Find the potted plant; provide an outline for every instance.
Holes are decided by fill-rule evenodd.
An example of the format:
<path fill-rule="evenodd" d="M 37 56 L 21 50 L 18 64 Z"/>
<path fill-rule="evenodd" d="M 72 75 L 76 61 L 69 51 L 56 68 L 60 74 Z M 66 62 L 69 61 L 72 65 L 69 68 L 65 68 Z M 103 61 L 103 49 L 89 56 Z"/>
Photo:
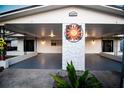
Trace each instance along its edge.
<path fill-rule="evenodd" d="M 0 60 L 5 60 L 5 47 L 6 43 L 3 38 L 0 38 Z"/>

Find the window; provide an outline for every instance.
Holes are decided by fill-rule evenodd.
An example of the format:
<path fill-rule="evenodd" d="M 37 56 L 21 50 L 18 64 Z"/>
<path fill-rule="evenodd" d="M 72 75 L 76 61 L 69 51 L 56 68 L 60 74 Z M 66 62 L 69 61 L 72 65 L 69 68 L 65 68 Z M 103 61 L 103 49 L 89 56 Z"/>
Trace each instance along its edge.
<path fill-rule="evenodd" d="M 6 42 L 7 46 L 6 50 L 7 48 L 7 51 L 17 51 L 17 40 L 11 40 L 13 41 L 7 40 Z"/>
<path fill-rule="evenodd" d="M 61 46 L 62 44 L 62 40 L 51 40 L 51 46 Z"/>

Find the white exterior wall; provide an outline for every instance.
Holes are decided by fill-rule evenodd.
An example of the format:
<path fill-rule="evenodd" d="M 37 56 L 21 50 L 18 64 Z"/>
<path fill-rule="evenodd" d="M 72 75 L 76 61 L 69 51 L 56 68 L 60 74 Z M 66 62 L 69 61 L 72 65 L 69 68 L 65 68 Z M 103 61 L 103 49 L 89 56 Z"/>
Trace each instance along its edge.
<path fill-rule="evenodd" d="M 35 39 L 34 42 L 34 52 L 37 52 L 37 39 Z"/>
<path fill-rule="evenodd" d="M 0 24 L 9 23 L 74 23 L 72 22 L 79 23 L 100 23 L 115 24 L 124 24 L 124 19 L 118 16 L 107 14 L 102 12 L 94 11 L 90 9 L 81 8 L 73 7 L 69 7 L 67 8 L 59 9 L 46 12 L 32 15 L 19 18 L 7 21 L 0 23 Z M 78 14 L 78 16 L 76 17 L 69 17 L 69 12 L 71 12 L 72 11 L 76 11 Z"/>
<path fill-rule="evenodd" d="M 120 50 L 120 41 L 121 40 L 117 39 L 115 40 L 114 41 L 114 54 L 115 56 L 122 55 L 122 52 Z"/>
<path fill-rule="evenodd" d="M 18 39 L 17 42 L 17 51 L 7 51 L 7 55 L 13 55 L 11 56 L 18 55 L 24 55 L 24 40 L 22 39 Z"/>
<path fill-rule="evenodd" d="M 25 40 L 22 39 L 18 40 L 18 46 L 17 50 L 20 52 L 24 52 L 24 41 Z"/>
<path fill-rule="evenodd" d="M 118 40 L 118 52 L 120 52 L 120 40 Z"/>
<path fill-rule="evenodd" d="M 92 41 L 93 39 L 86 39 L 85 46 L 85 53 L 98 53 L 102 52 L 102 39 L 94 39 L 94 41 L 96 43 L 92 44 Z M 113 51 L 117 53 L 117 56 L 120 51 L 120 40 L 111 39 L 109 40 L 113 40 Z M 108 40 L 110 39 L 106 39 L 104 40 Z"/>
<path fill-rule="evenodd" d="M 37 40 L 34 40 L 34 52 L 24 52 L 24 39 L 17 39 L 16 42 L 14 42 L 13 46 L 15 46 L 17 42 L 17 51 L 7 51 L 7 55 L 11 55 L 13 56 L 16 55 L 14 56 L 19 55 L 24 55 L 37 52 Z"/>
<path fill-rule="evenodd" d="M 72 7 L 68 7 L 68 8 L 59 9 L 46 12 L 32 15 L 19 18 L 15 19 L 14 19 L 0 23 L 0 24 L 11 23 L 62 23 L 63 25 L 63 33 L 64 35 L 65 28 L 65 24 L 76 23 L 82 24 L 89 23 L 95 23 L 100 24 L 98 23 L 107 24 L 124 24 L 124 19 L 120 17 L 113 15 L 107 14 L 102 12 L 94 11 L 89 9 L 81 8 Z M 67 64 L 67 60 L 69 62 L 72 60 L 77 70 L 84 70 L 85 68 L 85 38 L 81 39 L 79 42 L 75 43 L 71 43 L 66 40 L 64 36 L 63 37 L 63 48 L 62 46 L 63 51 L 62 52 L 63 56 L 63 60 L 62 65 L 63 69 L 65 69 Z M 48 45 L 47 47 L 45 46 L 43 47 L 41 46 L 39 40 L 37 46 L 37 51 L 40 52 L 44 51 L 45 53 L 52 52 L 56 50 L 57 53 L 60 48 L 59 47 L 55 48 L 51 48 L 48 43 Z M 89 43 L 86 43 L 88 47 L 86 50 L 87 53 L 99 52 L 100 51 L 100 41 L 95 42 L 97 43 L 99 43 L 94 46 L 89 47 L 90 40 Z M 78 15 L 77 17 L 69 17 L 69 13 L 73 11 L 75 11 L 79 14 Z M 19 46 L 20 46 L 18 51 L 21 51 L 22 53 L 23 46 L 21 41 L 20 40 Z M 99 48 L 97 50 L 93 50 L 98 46 L 99 46 Z M 83 28 L 85 28 L 84 26 L 83 24 Z M 49 50 L 48 48 L 49 46 Z M 92 48 L 92 52 L 91 50 Z M 85 29 L 84 30 L 85 32 Z"/>
<path fill-rule="evenodd" d="M 73 43 L 67 40 L 64 34 L 65 34 L 66 25 L 69 25 L 67 24 L 63 24 L 63 37 L 62 35 L 63 39 L 62 37 L 63 41 L 62 45 L 63 43 L 62 52 L 62 67 L 65 71 L 67 65 L 67 61 L 69 63 L 72 61 L 74 65 L 74 66 L 76 69 L 77 70 L 85 70 L 85 36 L 81 37 L 83 38 L 77 42 Z M 82 25 L 83 33 L 85 33 L 85 25 L 83 24 L 77 23 L 80 25 Z"/>
<path fill-rule="evenodd" d="M 93 39 L 86 39 L 85 44 L 85 53 L 98 53 L 102 52 L 102 40 L 100 39 L 94 39 L 94 41 L 96 43 L 92 44 L 92 41 Z"/>
<path fill-rule="evenodd" d="M 37 41 L 37 52 L 40 53 L 62 53 L 62 46 L 51 46 L 51 41 L 47 39 L 45 41 L 47 42 L 43 45 L 41 44 L 41 40 L 39 38 Z"/>
<path fill-rule="evenodd" d="M 113 49 L 114 55 L 117 56 L 118 54 L 118 40 L 113 40 L 114 44 L 113 45 L 114 48 Z"/>

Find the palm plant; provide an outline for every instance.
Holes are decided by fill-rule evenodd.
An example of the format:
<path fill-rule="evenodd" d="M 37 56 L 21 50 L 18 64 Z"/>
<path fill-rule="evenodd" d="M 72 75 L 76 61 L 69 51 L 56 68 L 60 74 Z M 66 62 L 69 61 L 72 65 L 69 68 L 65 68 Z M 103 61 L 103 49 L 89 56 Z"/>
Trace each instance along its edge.
<path fill-rule="evenodd" d="M 67 68 L 66 66 L 67 70 L 68 76 L 69 81 L 65 80 L 64 78 L 59 75 L 55 74 L 57 75 L 51 75 L 55 81 L 56 83 L 56 87 L 61 88 L 97 88 L 102 87 L 102 85 L 98 79 L 97 81 L 97 78 L 92 74 L 91 74 L 89 70 L 84 71 L 80 77 L 78 75 L 77 77 L 76 71 L 74 67 L 72 61 L 71 64 L 67 63 Z"/>

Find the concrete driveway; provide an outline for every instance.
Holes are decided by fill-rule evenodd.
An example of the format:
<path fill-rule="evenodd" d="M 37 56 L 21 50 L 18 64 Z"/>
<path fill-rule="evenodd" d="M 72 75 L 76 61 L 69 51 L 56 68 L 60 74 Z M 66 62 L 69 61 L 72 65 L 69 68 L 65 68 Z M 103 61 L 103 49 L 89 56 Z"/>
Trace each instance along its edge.
<path fill-rule="evenodd" d="M 62 72 L 63 74 L 63 71 L 55 69 L 8 69 L 4 70 L 4 71 L 0 73 L 0 88 L 52 88 L 54 84 L 54 81 L 50 75 L 51 74 L 55 74 L 59 72 L 60 73 Z M 118 88 L 120 84 L 120 73 L 115 72 L 111 71 L 92 71 L 92 72 L 97 78 L 98 79 L 100 80 L 104 87 L 109 88 Z"/>
<path fill-rule="evenodd" d="M 85 65 L 86 69 L 98 71 L 116 71 L 120 72 L 121 70 L 121 63 L 116 61 L 114 61 L 110 59 L 103 57 L 97 54 L 88 54 L 84 55 L 86 56 L 85 62 L 86 61 Z"/>
<path fill-rule="evenodd" d="M 54 82 L 50 75 L 51 73 L 54 74 L 62 71 L 61 68 L 62 63 L 61 58 L 61 54 L 40 54 L 36 56 L 13 65 L 8 69 L 4 70 L 1 74 L 0 72 L 0 87 L 11 88 L 52 88 L 53 86 L 53 82 Z M 120 63 L 107 59 L 96 54 L 91 55 L 89 54 L 87 55 L 86 53 L 86 69 L 92 70 L 90 71 L 103 83 L 104 87 L 109 88 L 115 88 L 119 87 L 120 83 L 120 77 L 121 63 Z"/>
<path fill-rule="evenodd" d="M 62 69 L 62 54 L 58 53 L 59 54 L 55 53 L 51 53 L 49 54 L 39 54 L 36 56 L 28 59 L 15 64 L 10 66 L 10 68 L 15 69 L 15 68 L 18 69 L 16 68 L 29 69 Z"/>
<path fill-rule="evenodd" d="M 54 74 L 58 72 L 59 71 L 61 70 L 49 69 L 50 70 L 44 69 L 46 70 L 42 69 L 43 70 L 39 69 L 7 69 L 5 70 L 4 71 L 0 73 L 0 88 L 52 88 L 53 86 L 53 82 L 55 81 L 51 78 L 50 74 Z"/>
<path fill-rule="evenodd" d="M 62 54 L 39 54 L 36 56 L 31 58 L 18 63 L 11 66 L 10 67 L 10 68 L 15 69 L 15 68 L 18 69 L 16 68 L 29 69 L 62 69 Z M 97 54 L 86 54 L 85 65 L 86 69 L 92 70 L 103 71 L 121 71 L 121 63 L 115 61 L 102 57 Z"/>

